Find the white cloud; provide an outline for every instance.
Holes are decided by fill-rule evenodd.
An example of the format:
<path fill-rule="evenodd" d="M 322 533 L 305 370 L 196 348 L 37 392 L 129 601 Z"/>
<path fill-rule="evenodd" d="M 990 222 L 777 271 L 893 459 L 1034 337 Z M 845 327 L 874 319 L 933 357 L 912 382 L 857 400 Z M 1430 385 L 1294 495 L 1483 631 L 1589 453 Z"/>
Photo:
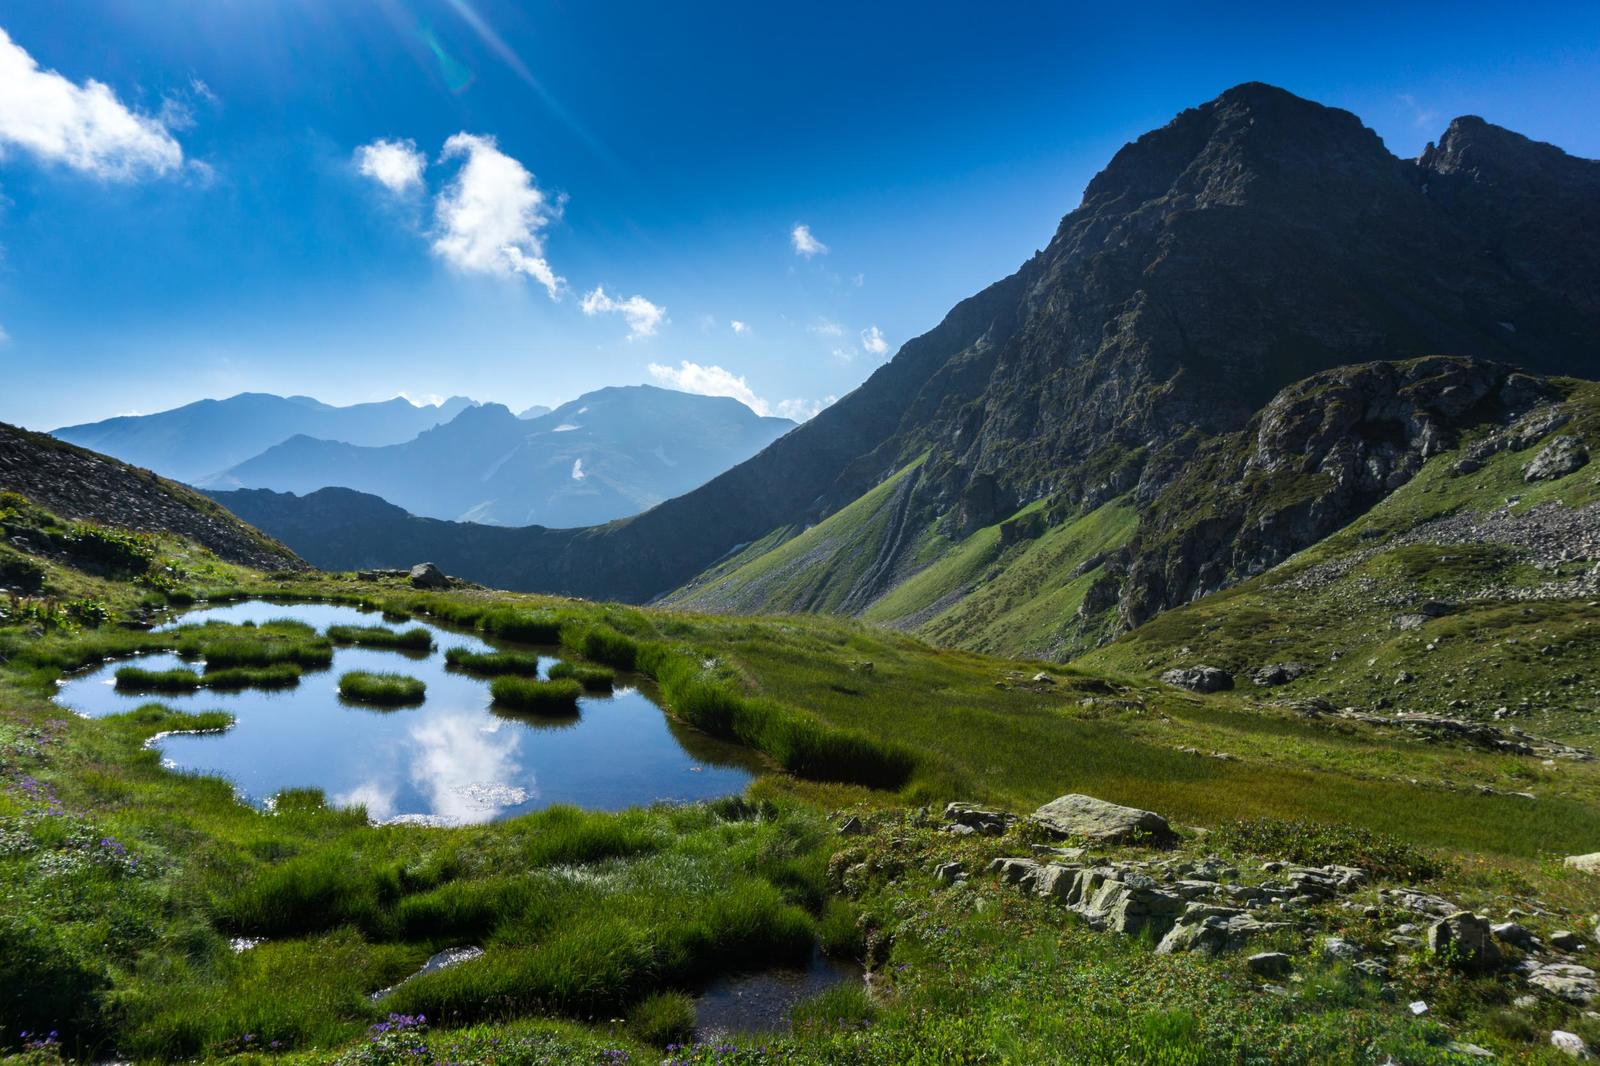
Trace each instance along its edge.
<path fill-rule="evenodd" d="M 732 331 L 736 334 L 745 334 L 749 328 L 747 324 L 740 320 L 732 320 L 730 324 Z"/>
<path fill-rule="evenodd" d="M 628 323 L 630 330 L 629 338 L 654 335 L 665 318 L 666 309 L 653 303 L 638 294 L 619 301 L 606 293 L 602 287 L 597 287 L 583 297 L 580 307 L 585 315 L 592 316 L 602 313 L 620 313 Z"/>
<path fill-rule="evenodd" d="M 780 417 L 788 418 L 797 422 L 804 422 L 816 416 L 823 409 L 833 404 L 837 398 L 831 395 L 820 401 L 797 399 L 784 400 L 777 404 L 774 413 Z"/>
<path fill-rule="evenodd" d="M 35 60 L 0 28 L 0 149 L 11 145 L 48 162 L 59 163 L 104 179 L 129 179 L 146 174 L 162 175 L 182 167 L 183 150 L 159 118 L 134 112 L 121 103 L 107 85 L 89 78 L 80 86 L 53 71 L 41 70 Z"/>
<path fill-rule="evenodd" d="M 668 387 L 699 395 L 732 397 L 762 416 L 774 415 L 804 422 L 836 399 L 831 395 L 821 402 L 790 398 L 772 405 L 754 393 L 744 377 L 716 365 L 701 365 L 684 359 L 677 368 L 651 362 L 647 368 L 651 376 Z"/>
<path fill-rule="evenodd" d="M 819 254 L 826 254 L 829 250 L 826 245 L 814 237 L 808 225 L 796 223 L 791 231 L 791 241 L 795 252 L 803 257 L 810 258 Z"/>
<path fill-rule="evenodd" d="M 857 354 L 856 348 L 840 346 L 833 348 L 831 353 L 833 357 L 843 363 L 847 363 L 852 362 Z"/>
<path fill-rule="evenodd" d="M 825 319 L 821 319 L 807 327 L 808 331 L 822 336 L 833 337 L 839 337 L 843 335 L 844 330 L 838 323 Z"/>
<path fill-rule="evenodd" d="M 524 274 L 543 284 L 552 299 L 557 299 L 566 284 L 545 259 L 541 231 L 559 211 L 536 185 L 532 174 L 519 162 L 499 151 L 494 138 L 461 132 L 446 140 L 441 159 L 465 159 L 458 173 L 434 200 L 438 234 L 432 246 L 435 253 L 460 271 L 503 275 Z"/>
<path fill-rule="evenodd" d="M 426 158 L 412 139 L 398 140 L 380 139 L 357 149 L 354 157 L 359 173 L 376 181 L 392 193 L 400 196 L 422 188 Z"/>
<path fill-rule="evenodd" d="M 579 481 L 585 479 L 587 475 L 583 469 L 583 463 L 581 458 L 575 460 L 571 472 L 571 479 Z"/>
<path fill-rule="evenodd" d="M 881 356 L 886 354 L 889 349 L 888 342 L 877 325 L 873 325 L 860 332 L 861 347 L 870 354 Z"/>

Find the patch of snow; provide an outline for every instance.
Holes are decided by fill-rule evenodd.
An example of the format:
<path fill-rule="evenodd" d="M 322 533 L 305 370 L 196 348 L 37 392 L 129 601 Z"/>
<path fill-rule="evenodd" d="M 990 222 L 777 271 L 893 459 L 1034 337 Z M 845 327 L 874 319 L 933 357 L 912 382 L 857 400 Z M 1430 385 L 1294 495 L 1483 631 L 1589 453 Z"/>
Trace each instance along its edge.
<path fill-rule="evenodd" d="M 576 430 L 581 428 L 581 425 L 570 423 L 564 423 L 554 428 L 552 432 L 566 432 Z"/>

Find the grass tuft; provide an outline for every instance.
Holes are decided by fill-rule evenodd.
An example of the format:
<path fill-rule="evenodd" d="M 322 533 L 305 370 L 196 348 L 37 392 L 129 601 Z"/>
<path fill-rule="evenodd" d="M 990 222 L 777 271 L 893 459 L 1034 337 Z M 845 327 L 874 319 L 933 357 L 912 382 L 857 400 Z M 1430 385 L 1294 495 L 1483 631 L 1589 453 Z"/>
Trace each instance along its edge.
<path fill-rule="evenodd" d="M 515 676 L 500 676 L 491 683 L 491 693 L 495 704 L 514 710 L 551 715 L 567 715 L 576 713 L 583 687 L 577 682 L 569 680 L 541 681 Z"/>
<path fill-rule="evenodd" d="M 117 689 L 130 692 L 190 692 L 198 690 L 202 684 L 201 676 L 191 669 L 179 668 L 162 671 L 155 671 L 131 666 L 118 669 L 115 676 L 115 685 Z"/>
<path fill-rule="evenodd" d="M 537 675 L 539 656 L 525 653 L 503 652 L 479 653 L 463 647 L 456 647 L 446 650 L 445 659 L 449 666 L 483 676 L 515 675 L 532 677 Z"/>
<path fill-rule="evenodd" d="M 585 690 L 593 692 L 608 692 L 612 690 L 615 678 L 615 671 L 602 667 L 587 666 L 566 662 L 558 662 L 549 668 L 548 677 L 552 680 L 570 680 L 578 682 Z"/>
<path fill-rule="evenodd" d="M 424 700 L 426 687 L 424 681 L 401 674 L 354 671 L 341 676 L 339 682 L 339 693 L 342 698 L 356 702 L 394 706 L 419 703 Z"/>
<path fill-rule="evenodd" d="M 420 626 L 400 631 L 381 626 L 334 625 L 327 630 L 327 638 L 336 644 L 347 644 L 371 647 L 418 651 L 429 651 L 432 646 L 432 637 L 428 631 Z"/>

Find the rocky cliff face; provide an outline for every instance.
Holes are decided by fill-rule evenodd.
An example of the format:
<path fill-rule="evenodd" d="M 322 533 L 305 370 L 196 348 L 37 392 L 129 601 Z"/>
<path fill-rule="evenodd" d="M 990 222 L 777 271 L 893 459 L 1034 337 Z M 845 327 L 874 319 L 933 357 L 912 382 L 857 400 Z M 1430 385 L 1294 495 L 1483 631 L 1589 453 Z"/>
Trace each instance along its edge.
<path fill-rule="evenodd" d="M 1193 450 L 1179 444 L 1153 460 L 1139 498 L 1141 520 L 1132 542 L 1120 552 L 1127 576 L 1119 588 L 1119 620 L 1124 628 L 1138 625 L 1162 611 L 1266 570 L 1347 525 L 1412 478 L 1428 458 L 1460 446 L 1465 432 L 1502 429 L 1534 409 L 1561 399 L 1561 390 L 1549 381 L 1501 365 L 1473 360 L 1435 357 L 1411 361 L 1367 364 L 1323 372 L 1283 389 L 1242 431 L 1210 438 Z"/>

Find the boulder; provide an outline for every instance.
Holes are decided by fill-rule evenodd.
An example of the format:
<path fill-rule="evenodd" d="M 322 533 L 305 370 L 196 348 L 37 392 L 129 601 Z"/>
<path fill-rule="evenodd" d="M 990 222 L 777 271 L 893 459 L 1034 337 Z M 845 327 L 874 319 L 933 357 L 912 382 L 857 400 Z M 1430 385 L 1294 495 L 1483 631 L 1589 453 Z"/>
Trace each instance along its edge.
<path fill-rule="evenodd" d="M 1251 956 L 1246 962 L 1251 973 L 1262 977 L 1273 978 L 1286 976 L 1292 969 L 1292 961 L 1288 955 L 1280 952 L 1264 952 Z"/>
<path fill-rule="evenodd" d="M 1311 672 L 1311 667 L 1306 664 L 1294 662 L 1287 662 L 1264 666 L 1256 670 L 1251 677 L 1257 686 L 1272 687 L 1290 683 Z"/>
<path fill-rule="evenodd" d="M 1161 680 L 1170 685 L 1201 693 L 1209 693 L 1232 689 L 1235 683 L 1232 675 L 1217 667 L 1201 665 L 1192 667 L 1169 669 L 1161 674 Z"/>
<path fill-rule="evenodd" d="M 1041 806 L 1032 816 L 1033 821 L 1056 835 L 1106 843 L 1146 842 L 1157 845 L 1169 844 L 1176 837 L 1165 819 L 1157 813 L 1115 804 L 1082 794 L 1067 794 Z"/>
<path fill-rule="evenodd" d="M 958 861 L 953 861 L 937 865 L 934 870 L 934 878 L 942 884 L 955 884 L 967 879 L 964 864 Z"/>
<path fill-rule="evenodd" d="M 1532 951 L 1537 945 L 1537 941 L 1532 932 L 1513 920 L 1493 925 L 1491 929 L 1494 936 L 1509 945 L 1523 951 Z"/>
<path fill-rule="evenodd" d="M 409 580 L 413 587 L 424 589 L 441 589 L 449 587 L 450 579 L 434 564 L 430 562 L 415 564 L 409 571 Z"/>
<path fill-rule="evenodd" d="M 1490 925 L 1486 919 L 1467 911 L 1458 911 L 1435 922 L 1428 928 L 1426 942 L 1430 951 L 1451 956 L 1455 964 L 1463 969 L 1480 971 L 1492 968 L 1501 960 L 1501 954 L 1493 939 Z"/>
<path fill-rule="evenodd" d="M 971 803 L 959 802 L 950 802 L 945 809 L 944 817 L 947 822 L 966 827 L 975 832 L 991 835 L 1002 835 L 1010 825 L 1016 821 L 1016 816 L 1003 812 L 983 809 Z"/>
<path fill-rule="evenodd" d="M 1586 946 L 1585 942 L 1581 936 L 1569 930 L 1560 930 L 1550 934 L 1549 943 L 1558 950 L 1567 953 L 1576 953 L 1584 950 Z"/>
<path fill-rule="evenodd" d="M 1164 954 L 1194 951 L 1214 955 L 1243 948 L 1254 936 L 1288 927 L 1286 923 L 1272 923 L 1261 921 L 1241 909 L 1195 902 L 1189 904 L 1156 948 L 1157 953 Z"/>
<path fill-rule="evenodd" d="M 1528 983 L 1558 998 L 1579 1004 L 1587 1004 L 1600 995 L 1600 983 L 1596 979 L 1595 971 L 1585 966 L 1569 963 L 1542 963 L 1528 962 L 1523 967 Z"/>
<path fill-rule="evenodd" d="M 1590 457 L 1581 439 L 1571 434 L 1563 434 L 1550 440 L 1525 467 L 1523 473 L 1524 481 L 1529 483 L 1560 478 L 1577 471 L 1588 464 Z"/>
<path fill-rule="evenodd" d="M 1550 1036 L 1550 1043 L 1553 1048 L 1571 1057 L 1582 1060 L 1590 1060 L 1592 1056 L 1585 1041 L 1578 1035 L 1567 1031 L 1553 1030 Z"/>
<path fill-rule="evenodd" d="M 1585 873 L 1600 874 L 1600 852 L 1568 856 L 1563 859 L 1565 866 Z"/>

